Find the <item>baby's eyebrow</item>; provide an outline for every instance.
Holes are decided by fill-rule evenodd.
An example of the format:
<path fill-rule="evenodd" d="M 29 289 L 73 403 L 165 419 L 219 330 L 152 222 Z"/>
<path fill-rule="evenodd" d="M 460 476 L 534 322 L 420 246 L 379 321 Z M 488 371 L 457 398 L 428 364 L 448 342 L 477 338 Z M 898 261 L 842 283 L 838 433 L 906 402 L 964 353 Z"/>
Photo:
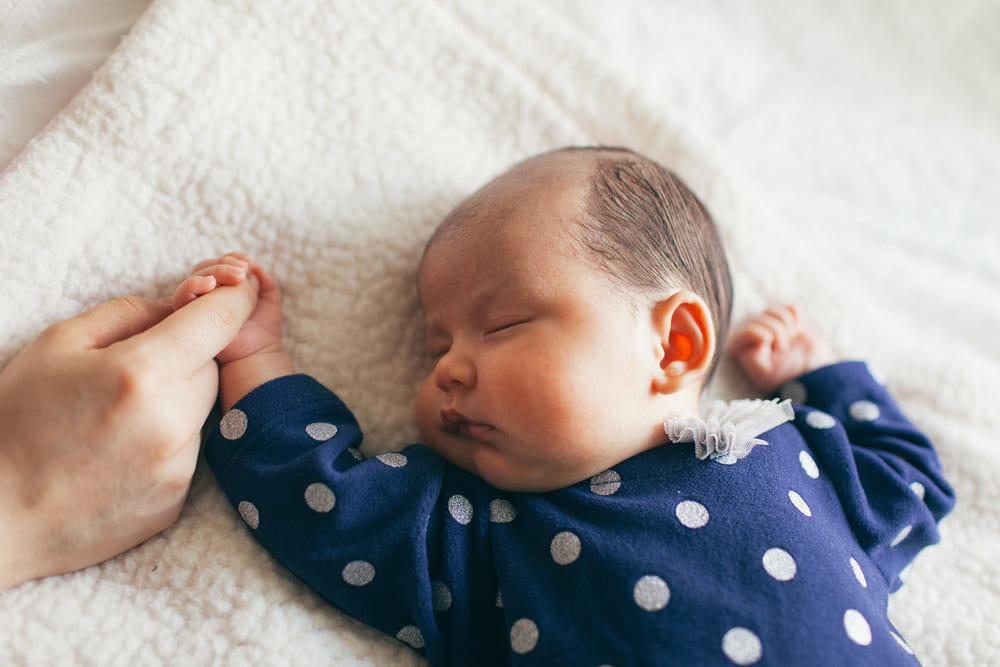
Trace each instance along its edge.
<path fill-rule="evenodd" d="M 499 293 L 503 291 L 508 291 L 512 286 L 511 282 L 505 281 L 483 289 L 473 298 L 471 307 L 473 315 L 480 315 L 490 301 L 490 297 L 494 297 Z M 443 330 L 443 328 L 435 318 L 425 320 L 426 333 L 429 335 Z"/>

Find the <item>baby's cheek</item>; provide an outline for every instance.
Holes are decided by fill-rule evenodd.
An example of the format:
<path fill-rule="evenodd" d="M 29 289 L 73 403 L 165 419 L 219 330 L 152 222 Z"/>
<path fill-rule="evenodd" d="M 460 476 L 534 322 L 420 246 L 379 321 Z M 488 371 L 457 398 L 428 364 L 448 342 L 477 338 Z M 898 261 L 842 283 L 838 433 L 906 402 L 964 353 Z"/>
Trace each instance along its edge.
<path fill-rule="evenodd" d="M 572 457 L 571 450 L 582 440 L 587 440 L 593 424 L 595 406 L 592 399 L 593 388 L 585 385 L 578 369 L 571 364 L 565 365 L 558 364 L 558 359 L 551 359 L 545 363 L 534 366 L 524 365 L 525 369 L 512 393 L 520 398 L 515 402 L 519 412 L 519 420 L 535 442 L 538 452 L 557 459 Z"/>
<path fill-rule="evenodd" d="M 432 438 L 435 431 L 434 410 L 434 388 L 429 380 L 424 380 L 419 386 L 414 408 L 415 412 L 415 418 L 422 443 L 429 444 L 428 441 Z M 438 419 L 439 417 L 439 407 L 438 409 Z"/>

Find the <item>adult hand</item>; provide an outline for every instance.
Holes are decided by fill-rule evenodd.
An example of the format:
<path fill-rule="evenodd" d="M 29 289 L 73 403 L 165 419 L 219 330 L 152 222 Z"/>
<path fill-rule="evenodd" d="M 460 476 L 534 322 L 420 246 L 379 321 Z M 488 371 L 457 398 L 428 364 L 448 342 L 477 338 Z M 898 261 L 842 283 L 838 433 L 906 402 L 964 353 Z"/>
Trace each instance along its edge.
<path fill-rule="evenodd" d="M 47 328 L 0 373 L 0 590 L 40 577 L 73 571 L 111 558 L 169 527 L 178 517 L 193 476 L 200 444 L 200 430 L 216 399 L 219 377 L 214 357 L 227 346 L 256 307 L 258 282 L 253 276 L 238 286 L 221 287 L 174 313 L 170 303 L 135 297 L 119 297 Z"/>

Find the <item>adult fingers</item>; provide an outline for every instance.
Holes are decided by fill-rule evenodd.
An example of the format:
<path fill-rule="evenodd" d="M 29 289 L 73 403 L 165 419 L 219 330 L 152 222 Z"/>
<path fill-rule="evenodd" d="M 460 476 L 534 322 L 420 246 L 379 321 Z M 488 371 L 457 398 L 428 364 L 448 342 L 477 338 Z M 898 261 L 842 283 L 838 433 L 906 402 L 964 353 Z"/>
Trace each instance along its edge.
<path fill-rule="evenodd" d="M 222 286 L 186 305 L 130 341 L 134 346 L 145 348 L 151 358 L 158 360 L 173 372 L 182 372 L 185 377 L 191 377 L 203 366 L 210 361 L 232 341 L 255 309 L 259 286 L 256 276 L 251 274 L 247 280 L 237 286 Z"/>
<path fill-rule="evenodd" d="M 173 312 L 172 305 L 160 301 L 134 296 L 122 296 L 104 302 L 72 318 L 55 324 L 47 329 L 47 335 L 59 340 L 61 344 L 84 349 L 105 348 L 116 342 L 129 338 L 144 331 L 157 324 Z"/>

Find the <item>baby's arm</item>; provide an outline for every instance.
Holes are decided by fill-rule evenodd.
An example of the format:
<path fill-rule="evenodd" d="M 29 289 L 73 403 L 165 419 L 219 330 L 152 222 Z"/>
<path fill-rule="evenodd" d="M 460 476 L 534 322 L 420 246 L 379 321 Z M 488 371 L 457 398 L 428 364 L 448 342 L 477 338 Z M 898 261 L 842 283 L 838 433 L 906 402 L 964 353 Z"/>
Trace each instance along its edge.
<path fill-rule="evenodd" d="M 195 266 L 190 277 L 180 284 L 173 297 L 173 305 L 176 310 L 220 285 L 240 285 L 246 283 L 249 288 L 258 290 L 257 308 L 236 337 L 216 358 L 220 366 L 220 395 L 223 411 L 228 410 L 253 389 L 272 379 L 295 373 L 294 365 L 290 356 L 283 348 L 282 339 L 283 320 L 280 291 L 277 281 L 248 255 L 236 252 L 206 260 Z"/>
<path fill-rule="evenodd" d="M 833 485 L 857 541 L 885 577 L 892 591 L 900 585 L 898 574 L 925 546 L 938 542 L 937 524 L 954 506 L 954 492 L 945 478 L 932 441 L 906 417 L 888 391 L 875 379 L 866 363 L 859 361 L 838 361 L 824 341 L 801 322 L 793 307 L 773 309 L 741 326 L 734 334 L 732 348 L 747 375 L 761 389 L 796 402 L 796 424 L 805 437 L 811 453 L 804 451 L 799 457 L 806 475 L 818 481 L 827 476 Z M 808 485 L 801 490 L 808 496 Z"/>
<path fill-rule="evenodd" d="M 306 374 L 297 374 L 281 343 L 282 320 L 277 282 L 247 256 L 235 254 L 200 264 L 174 295 L 177 308 L 221 284 L 259 283 L 258 307 L 239 335 L 219 356 L 224 415 L 211 429 L 202 452 L 225 494 L 257 541 L 280 563 L 328 601 L 362 621 L 420 650 L 432 663 L 483 664 L 503 654 L 491 629 L 503 623 L 503 609 L 496 606 L 497 582 L 489 541 L 491 503 L 499 499 L 481 479 L 449 465 L 429 447 L 418 445 L 367 460 L 359 450 L 363 437 L 357 418 L 336 394 Z"/>

